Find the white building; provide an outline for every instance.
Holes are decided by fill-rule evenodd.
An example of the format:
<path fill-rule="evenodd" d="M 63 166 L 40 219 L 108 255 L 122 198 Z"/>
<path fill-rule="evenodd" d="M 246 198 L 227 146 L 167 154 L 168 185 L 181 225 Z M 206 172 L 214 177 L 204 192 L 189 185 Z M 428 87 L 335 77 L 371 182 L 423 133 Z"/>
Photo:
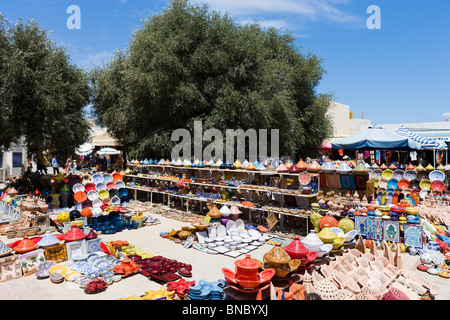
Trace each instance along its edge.
<path fill-rule="evenodd" d="M 19 144 L 14 144 L 7 150 L 0 150 L 0 182 L 4 181 L 6 177 L 21 175 L 23 169 L 26 165 L 26 151 L 23 144 L 23 139 L 17 143 Z"/>

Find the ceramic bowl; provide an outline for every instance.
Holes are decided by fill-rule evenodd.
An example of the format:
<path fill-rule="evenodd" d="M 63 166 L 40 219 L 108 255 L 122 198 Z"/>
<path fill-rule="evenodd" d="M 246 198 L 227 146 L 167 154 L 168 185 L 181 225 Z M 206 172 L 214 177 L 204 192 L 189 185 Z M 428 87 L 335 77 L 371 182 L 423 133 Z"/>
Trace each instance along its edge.
<path fill-rule="evenodd" d="M 429 175 L 429 180 L 433 182 L 433 181 L 437 180 L 444 181 L 445 177 L 445 174 L 441 171 L 437 170 L 433 170 Z"/>
<path fill-rule="evenodd" d="M 382 178 L 388 180 L 392 179 L 393 171 L 389 169 L 385 169 L 387 170 L 384 170 L 382 174 Z"/>
<path fill-rule="evenodd" d="M 431 182 L 431 190 L 441 192 L 445 189 L 445 185 L 443 181 L 439 180 L 435 180 Z"/>
<path fill-rule="evenodd" d="M 431 188 L 431 181 L 427 179 L 424 179 L 419 183 L 420 189 L 425 190 L 430 190 Z"/>
<path fill-rule="evenodd" d="M 395 179 L 399 180 L 403 179 L 404 175 L 404 171 L 398 169 L 393 172 L 392 178 Z"/>
<path fill-rule="evenodd" d="M 378 180 L 382 178 L 382 175 L 383 171 L 379 169 L 376 169 L 372 171 L 371 174 L 371 178 L 377 178 Z"/>
<path fill-rule="evenodd" d="M 334 239 L 333 244 L 332 242 L 333 250 L 337 250 L 338 249 L 342 246 L 345 241 L 345 237 L 336 237 L 338 238 Z"/>
<path fill-rule="evenodd" d="M 344 236 L 344 231 L 341 229 L 337 227 L 331 227 L 330 229 L 339 237 Z"/>
<path fill-rule="evenodd" d="M 378 183 L 378 188 L 386 189 L 388 186 L 388 180 L 383 178 L 379 180 Z"/>
<path fill-rule="evenodd" d="M 415 179 L 418 179 L 420 181 L 424 180 L 428 180 L 429 178 L 429 174 L 428 172 L 424 170 L 425 171 L 421 171 L 417 173 L 417 178 Z"/>
<path fill-rule="evenodd" d="M 72 188 L 73 193 L 82 192 L 86 191 L 85 190 L 85 188 L 83 184 L 79 183 L 75 184 Z"/>
<path fill-rule="evenodd" d="M 417 174 L 416 171 L 412 170 L 407 170 L 404 175 L 403 178 L 409 181 L 413 180 L 417 178 Z"/>
<path fill-rule="evenodd" d="M 420 185 L 420 184 L 419 180 L 415 179 L 414 179 L 410 181 L 409 185 L 409 189 L 419 189 Z"/>
<path fill-rule="evenodd" d="M 409 188 L 409 181 L 406 179 L 402 179 L 398 181 L 398 187 L 403 190 L 404 190 L 408 188 Z"/>
<path fill-rule="evenodd" d="M 351 230 L 344 234 L 345 242 L 349 242 L 353 240 L 356 236 L 359 233 L 355 230 Z"/>
<path fill-rule="evenodd" d="M 324 256 L 330 252 L 333 248 L 333 245 L 331 244 L 323 244 L 319 249 L 317 252 L 317 257 L 320 258 Z"/>
<path fill-rule="evenodd" d="M 390 189 L 397 189 L 398 187 L 398 180 L 393 178 L 389 180 L 388 179 L 387 186 Z"/>

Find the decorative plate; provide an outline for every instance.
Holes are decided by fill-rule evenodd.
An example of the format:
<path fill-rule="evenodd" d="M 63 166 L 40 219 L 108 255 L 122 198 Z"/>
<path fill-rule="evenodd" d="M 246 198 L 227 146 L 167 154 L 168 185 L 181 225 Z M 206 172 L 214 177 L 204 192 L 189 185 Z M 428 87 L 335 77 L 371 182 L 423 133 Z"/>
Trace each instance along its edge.
<path fill-rule="evenodd" d="M 445 185 L 443 181 L 439 180 L 435 180 L 431 182 L 431 190 L 441 192 L 445 189 Z"/>
<path fill-rule="evenodd" d="M 387 182 L 387 184 L 388 188 L 393 189 L 397 189 L 398 187 L 398 180 L 394 178 L 393 178 L 391 179 Z"/>
<path fill-rule="evenodd" d="M 393 173 L 392 178 L 398 180 L 399 180 L 403 179 L 404 175 L 405 172 L 402 170 L 395 170 Z"/>
<path fill-rule="evenodd" d="M 420 181 L 420 185 L 419 183 L 420 189 L 425 190 L 430 190 L 431 188 L 431 181 L 427 179 L 422 179 L 424 180 Z"/>
<path fill-rule="evenodd" d="M 382 175 L 383 171 L 379 169 L 374 169 L 376 170 L 373 170 L 371 174 L 371 178 L 377 178 L 379 181 L 382 177 Z"/>
<path fill-rule="evenodd" d="M 413 180 L 417 178 L 417 174 L 416 171 L 412 170 L 407 170 L 404 175 L 404 179 L 407 179 L 409 181 Z"/>
<path fill-rule="evenodd" d="M 443 172 L 438 170 L 433 170 L 429 175 L 429 180 L 433 182 L 434 181 L 438 180 L 440 181 L 444 181 L 445 178 L 445 174 Z"/>
<path fill-rule="evenodd" d="M 392 179 L 393 171 L 389 169 L 385 169 L 387 170 L 384 170 L 382 174 L 382 178 L 387 179 L 385 180 L 389 180 Z"/>
<path fill-rule="evenodd" d="M 311 181 L 311 176 L 308 172 L 304 171 L 299 174 L 298 179 L 301 185 L 308 185 Z"/>

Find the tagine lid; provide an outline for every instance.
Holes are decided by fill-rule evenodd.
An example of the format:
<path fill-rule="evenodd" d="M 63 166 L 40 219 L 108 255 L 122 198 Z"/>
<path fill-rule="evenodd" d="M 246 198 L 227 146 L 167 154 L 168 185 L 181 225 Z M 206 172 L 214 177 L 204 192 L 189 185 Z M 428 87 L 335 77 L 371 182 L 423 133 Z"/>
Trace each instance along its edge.
<path fill-rule="evenodd" d="M 71 230 L 65 235 L 64 239 L 66 242 L 75 241 L 81 240 L 86 238 L 88 236 L 78 228 L 76 224 L 72 224 L 71 226 Z"/>
<path fill-rule="evenodd" d="M 300 239 L 300 236 L 294 236 L 294 238 L 292 242 L 288 245 L 284 247 L 284 250 L 291 256 L 293 255 L 291 254 L 298 255 L 306 255 L 309 251 L 303 244 Z"/>
<path fill-rule="evenodd" d="M 87 234 L 86 238 L 87 240 L 91 240 L 94 239 L 98 237 L 97 233 L 93 231 L 93 230 L 92 228 L 88 234 Z"/>
<path fill-rule="evenodd" d="M 291 257 L 289 255 L 281 246 L 281 244 L 277 243 L 269 252 L 264 255 L 264 258 L 267 262 L 271 263 L 282 264 L 290 263 L 288 262 L 291 261 Z"/>
<path fill-rule="evenodd" d="M 217 218 L 221 217 L 222 214 L 216 206 L 214 206 L 209 210 L 208 215 L 212 218 Z"/>
<path fill-rule="evenodd" d="M 31 240 L 29 240 L 28 236 L 26 236 L 12 249 L 15 251 L 19 253 L 24 253 L 35 249 L 39 246 L 36 243 Z"/>
<path fill-rule="evenodd" d="M 235 264 L 238 268 L 250 270 L 258 270 L 261 266 L 261 262 L 251 258 L 251 255 L 247 254 L 244 259 L 240 259 L 235 261 Z"/>
<path fill-rule="evenodd" d="M 289 168 L 289 172 L 292 173 L 296 173 L 300 172 L 300 169 L 294 164 Z"/>
<path fill-rule="evenodd" d="M 308 166 L 307 167 L 307 163 L 302 160 L 304 159 L 300 159 L 298 163 L 297 162 L 297 167 L 298 167 L 300 171 L 302 171 L 306 170 Z"/>

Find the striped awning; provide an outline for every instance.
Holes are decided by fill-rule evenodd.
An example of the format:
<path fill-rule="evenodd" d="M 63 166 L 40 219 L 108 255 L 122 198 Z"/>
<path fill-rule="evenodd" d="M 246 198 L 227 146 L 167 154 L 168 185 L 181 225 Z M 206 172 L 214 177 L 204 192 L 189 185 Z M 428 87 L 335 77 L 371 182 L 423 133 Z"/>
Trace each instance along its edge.
<path fill-rule="evenodd" d="M 422 149 L 447 149 L 447 145 L 443 142 L 442 144 L 437 141 L 430 140 L 419 135 L 413 132 L 412 132 L 402 125 L 394 132 L 398 135 L 403 137 L 407 137 L 421 144 Z"/>

